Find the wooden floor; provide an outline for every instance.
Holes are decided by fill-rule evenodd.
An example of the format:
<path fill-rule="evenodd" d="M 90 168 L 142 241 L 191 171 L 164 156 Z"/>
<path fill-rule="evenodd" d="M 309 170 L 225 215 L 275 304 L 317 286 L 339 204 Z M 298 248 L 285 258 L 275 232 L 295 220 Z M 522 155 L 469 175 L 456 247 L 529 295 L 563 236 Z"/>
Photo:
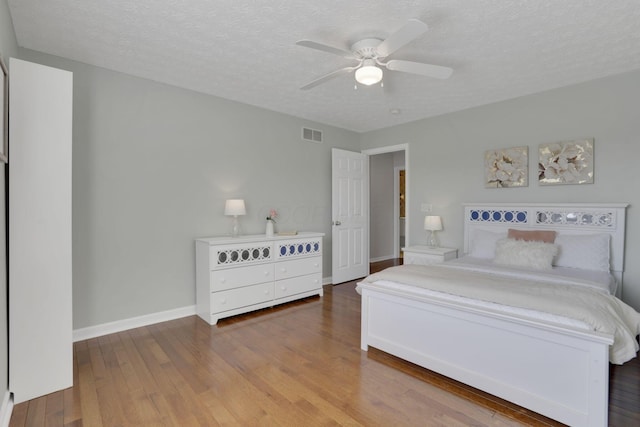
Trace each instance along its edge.
<path fill-rule="evenodd" d="M 376 350 L 360 351 L 360 297 L 355 291 L 355 281 L 335 286 L 325 286 L 325 295 L 219 321 L 215 327 L 194 316 L 74 343 L 74 387 L 14 406 L 10 426 L 252 426 L 256 425 L 293 426 L 337 425 L 390 426 L 490 426 L 559 425 L 551 420 Z M 611 371 L 610 426 L 640 426 L 640 364 L 637 358 L 622 366 L 613 366 Z M 372 267 L 378 269 L 389 264 L 382 263 Z"/>

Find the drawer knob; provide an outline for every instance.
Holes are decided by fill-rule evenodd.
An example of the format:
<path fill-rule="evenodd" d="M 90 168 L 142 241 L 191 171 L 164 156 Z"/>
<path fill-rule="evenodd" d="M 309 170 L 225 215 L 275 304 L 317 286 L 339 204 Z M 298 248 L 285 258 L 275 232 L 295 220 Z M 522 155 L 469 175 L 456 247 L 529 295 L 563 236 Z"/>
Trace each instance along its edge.
<path fill-rule="evenodd" d="M 225 283 L 226 281 L 226 279 L 225 278 L 221 278 L 220 281 L 221 283 Z"/>
<path fill-rule="evenodd" d="M 283 272 L 283 273 L 287 271 L 286 268 L 281 268 L 281 272 Z"/>
<path fill-rule="evenodd" d="M 287 289 L 287 287 L 285 286 L 281 286 L 281 290 L 284 291 L 288 290 Z"/>
<path fill-rule="evenodd" d="M 226 300 L 224 297 L 221 301 L 222 306 L 223 305 L 226 304 Z"/>
<path fill-rule="evenodd" d="M 265 295 L 269 295 L 269 291 L 267 290 L 265 290 L 264 293 Z"/>
<path fill-rule="evenodd" d="M 318 282 L 318 279 L 315 279 L 313 282 L 316 284 L 318 284 L 319 280 Z"/>
<path fill-rule="evenodd" d="M 318 263 L 314 263 L 314 267 L 318 267 L 320 265 Z"/>
<path fill-rule="evenodd" d="M 268 270 L 267 272 L 266 270 L 264 273 L 265 276 L 268 276 L 269 274 Z"/>

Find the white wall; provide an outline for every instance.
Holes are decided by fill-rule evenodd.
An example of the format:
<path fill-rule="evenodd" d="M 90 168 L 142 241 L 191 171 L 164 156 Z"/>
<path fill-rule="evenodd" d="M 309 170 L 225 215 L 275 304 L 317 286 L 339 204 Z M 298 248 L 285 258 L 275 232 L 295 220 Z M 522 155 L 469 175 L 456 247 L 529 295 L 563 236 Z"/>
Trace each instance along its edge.
<path fill-rule="evenodd" d="M 370 163 L 369 167 L 370 171 L 370 260 L 377 261 L 392 258 L 394 255 L 394 216 L 393 218 L 395 201 L 394 194 L 394 153 L 385 153 L 370 156 Z"/>
<path fill-rule="evenodd" d="M 419 218 L 420 203 L 433 203 L 433 213 L 443 216 L 444 229 L 439 235 L 442 246 L 462 247 L 462 202 L 628 202 L 632 205 L 627 211 L 627 230 L 625 275 L 623 299 L 640 311 L 640 229 L 640 198 L 638 168 L 640 156 L 640 121 L 638 116 L 640 95 L 640 71 L 572 86 L 372 132 L 362 135 L 362 148 L 367 149 L 404 143 L 409 143 L 411 155 L 409 161 L 411 210 L 411 218 Z M 567 185 L 541 187 L 537 183 L 537 152 L 538 144 L 585 137 L 595 137 L 595 184 L 576 186 Z M 529 186 L 525 188 L 484 189 L 483 155 L 486 149 L 529 146 Z M 411 244 L 424 243 L 426 238 L 419 221 L 411 221 Z"/>
<path fill-rule="evenodd" d="M 8 344 L 7 303 L 7 275 L 6 252 L 6 230 L 5 226 L 6 222 L 5 211 L 5 164 L 0 161 L 0 405 L 5 394 L 8 396 Z M 6 0 L 0 1 L 0 56 L 8 69 L 9 63 L 9 57 L 15 56 L 18 48 L 12 23 L 8 8 L 8 4 Z M 3 414 L 0 414 L 1 419 Z"/>
<path fill-rule="evenodd" d="M 20 58 L 74 72 L 73 213 L 74 325 L 77 329 L 195 304 L 194 238 L 230 233 L 230 219 L 222 215 L 226 198 L 245 198 L 248 214 L 240 219 L 244 233 L 264 233 L 266 216 L 271 207 L 280 213 L 276 227 L 282 230 L 304 230 L 325 232 L 323 277 L 330 276 L 331 248 L 330 210 L 331 206 L 331 146 L 359 151 L 359 137 L 354 133 L 289 116 L 35 52 L 20 49 Z M 301 139 L 301 126 L 324 130 L 324 144 L 309 143 Z"/>

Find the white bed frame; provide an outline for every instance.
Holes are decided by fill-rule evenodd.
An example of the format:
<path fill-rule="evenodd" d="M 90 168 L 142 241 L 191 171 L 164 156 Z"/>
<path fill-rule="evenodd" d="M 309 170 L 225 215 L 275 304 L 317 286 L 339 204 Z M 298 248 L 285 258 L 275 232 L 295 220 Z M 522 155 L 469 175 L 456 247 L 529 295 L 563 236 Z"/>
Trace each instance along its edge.
<path fill-rule="evenodd" d="M 371 346 L 399 357 L 569 425 L 584 426 L 606 426 L 608 418 L 609 348 L 614 339 L 610 335 L 577 329 L 528 318 L 441 300 L 416 293 L 393 290 L 374 283 L 359 283 L 362 299 L 361 348 L 366 351 Z M 619 282 L 618 289 L 622 289 L 626 204 L 465 204 L 464 250 L 466 254 L 474 230 L 541 229 L 574 234 L 607 233 L 611 234 L 611 268 Z"/>

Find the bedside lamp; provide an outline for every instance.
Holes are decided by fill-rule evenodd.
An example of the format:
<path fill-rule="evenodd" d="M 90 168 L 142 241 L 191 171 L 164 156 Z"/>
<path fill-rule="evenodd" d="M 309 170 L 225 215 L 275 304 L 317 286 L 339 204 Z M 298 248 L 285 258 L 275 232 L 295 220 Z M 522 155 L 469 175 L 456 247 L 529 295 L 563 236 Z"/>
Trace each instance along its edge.
<path fill-rule="evenodd" d="M 229 216 L 233 216 L 232 236 L 236 237 L 239 235 L 240 229 L 238 219 L 238 215 L 246 215 L 246 211 L 245 204 L 243 199 L 227 199 L 225 205 L 224 215 Z"/>
<path fill-rule="evenodd" d="M 441 216 L 426 216 L 424 223 L 424 229 L 430 232 L 429 234 L 427 243 L 429 247 L 438 247 L 438 240 L 436 235 L 436 231 L 440 231 L 443 229 L 442 225 Z"/>

